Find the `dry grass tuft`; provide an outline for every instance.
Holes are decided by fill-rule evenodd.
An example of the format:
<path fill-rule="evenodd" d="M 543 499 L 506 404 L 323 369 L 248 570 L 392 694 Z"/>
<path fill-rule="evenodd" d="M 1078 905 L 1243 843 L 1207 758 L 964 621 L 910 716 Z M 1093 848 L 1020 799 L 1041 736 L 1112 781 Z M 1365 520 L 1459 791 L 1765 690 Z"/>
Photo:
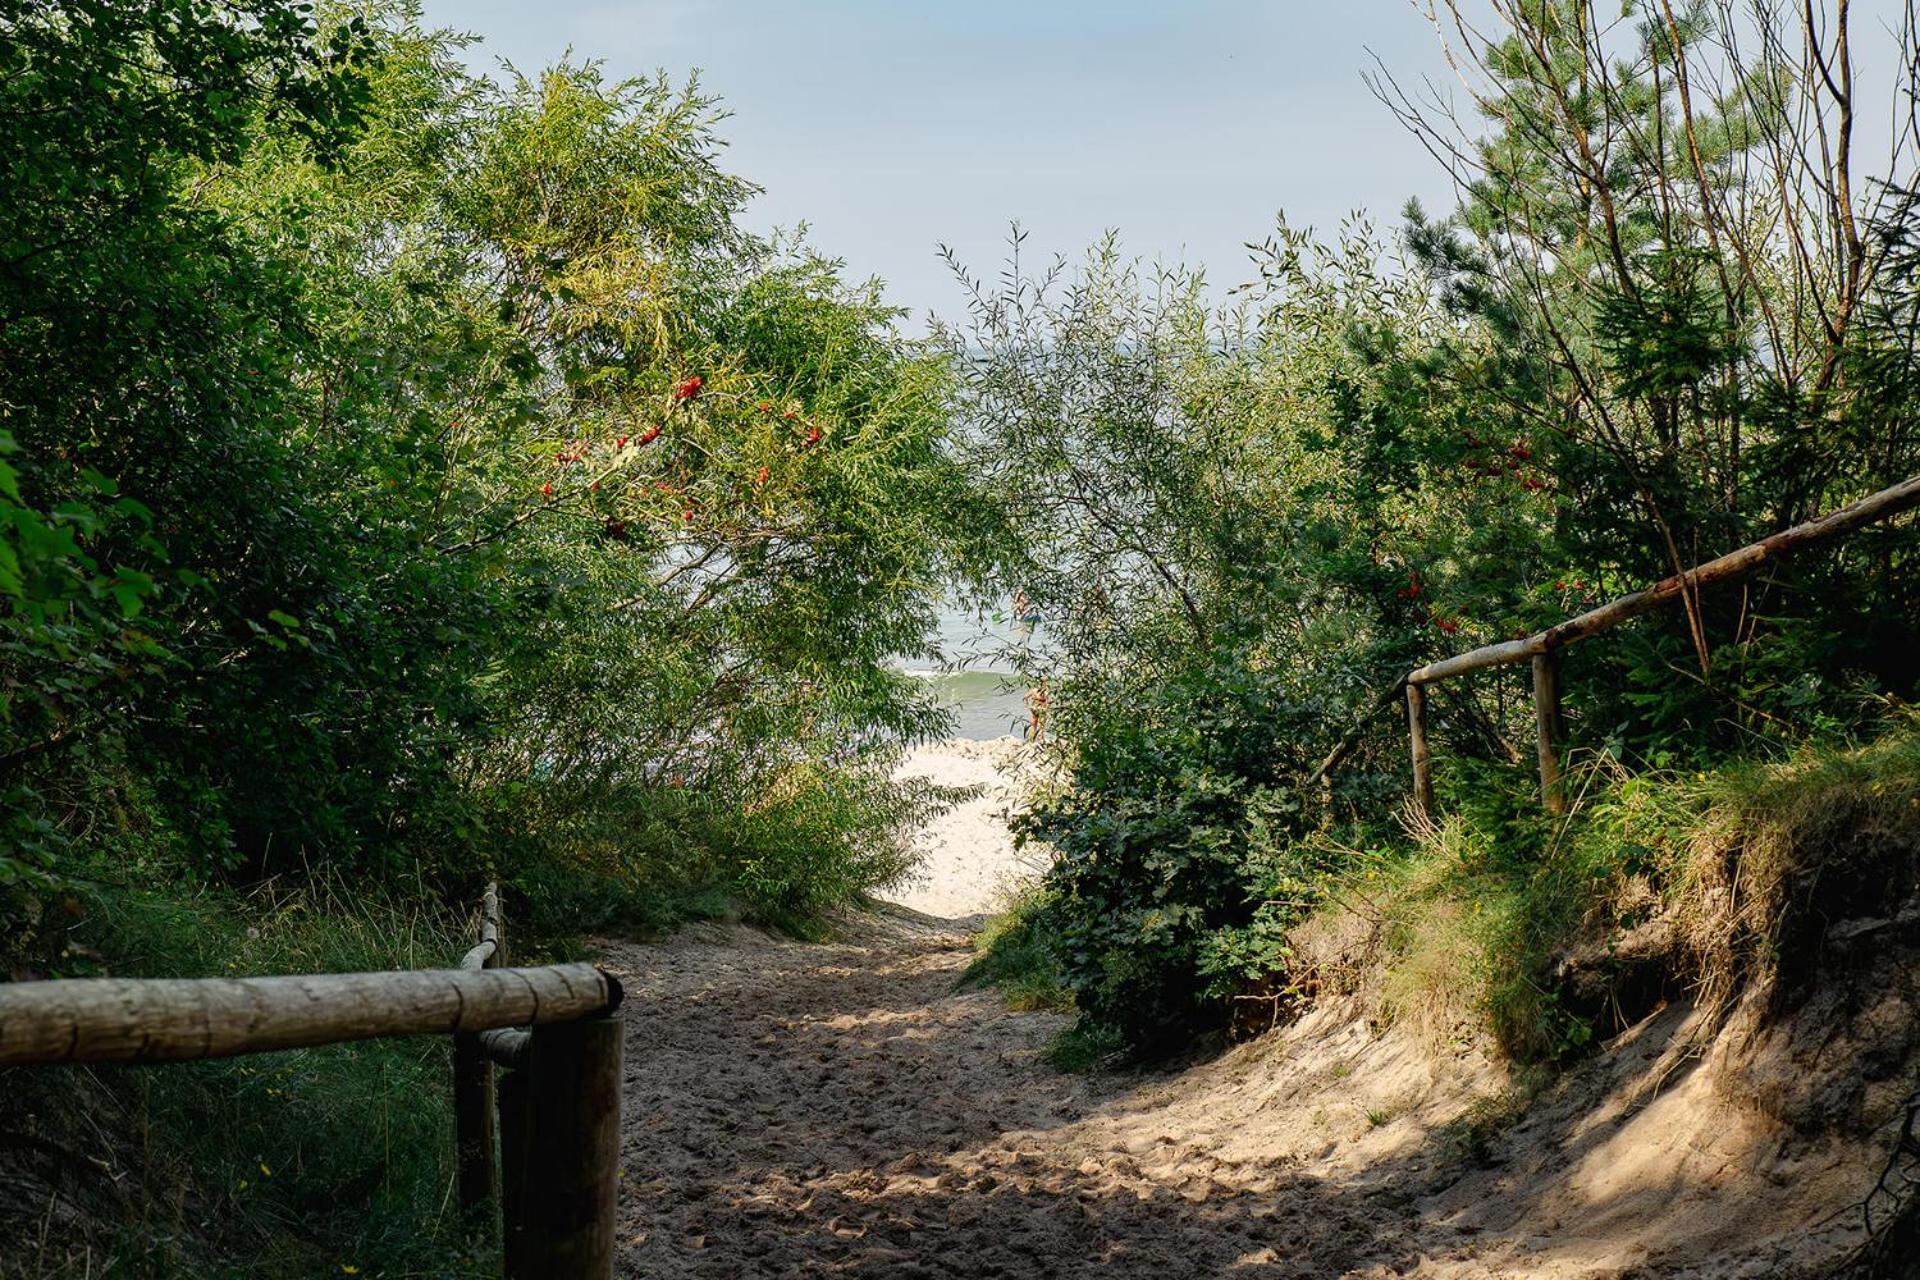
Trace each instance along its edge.
<path fill-rule="evenodd" d="M 1683 958 L 1710 1004 L 1722 1008 L 1745 989 L 1790 987 L 1810 973 L 1827 926 L 1837 921 L 1885 916 L 1910 903 L 1920 876 L 1920 732 L 1905 732 L 1851 751 L 1804 751 L 1786 762 L 1726 770 L 1700 782 L 1701 813 L 1671 878 L 1671 909 Z"/>

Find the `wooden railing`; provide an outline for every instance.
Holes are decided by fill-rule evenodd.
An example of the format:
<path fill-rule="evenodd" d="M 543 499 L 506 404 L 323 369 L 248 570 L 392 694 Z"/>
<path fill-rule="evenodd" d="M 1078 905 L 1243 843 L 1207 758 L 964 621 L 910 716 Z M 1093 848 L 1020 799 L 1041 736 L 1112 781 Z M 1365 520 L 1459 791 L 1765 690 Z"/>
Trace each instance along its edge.
<path fill-rule="evenodd" d="M 621 1081 L 620 984 L 589 963 L 509 969 L 497 889 L 487 887 L 478 941 L 456 969 L 212 979 L 68 979 L 0 984 L 0 1065 L 108 1062 L 165 1063 L 281 1050 L 372 1038 L 432 1034 L 453 1035 L 458 1196 L 479 1223 L 502 1206 L 504 1268 L 510 1280 L 607 1280 L 612 1274 Z M 511 1068 L 495 1084 L 495 1065 Z"/>
<path fill-rule="evenodd" d="M 1434 806 L 1427 718 L 1427 686 L 1447 679 L 1498 666 L 1531 662 L 1538 762 L 1542 801 L 1550 813 L 1564 813 L 1567 801 L 1560 784 L 1560 709 L 1558 651 L 1665 603 L 1696 595 L 1701 588 L 1740 577 L 1793 552 L 1920 506 L 1920 476 L 1915 476 L 1831 513 L 1780 532 L 1524 638 L 1485 646 L 1410 671 L 1404 682 L 1409 728 L 1415 813 L 1431 818 Z M 1345 752 L 1338 747 L 1316 776 L 1324 776 Z"/>

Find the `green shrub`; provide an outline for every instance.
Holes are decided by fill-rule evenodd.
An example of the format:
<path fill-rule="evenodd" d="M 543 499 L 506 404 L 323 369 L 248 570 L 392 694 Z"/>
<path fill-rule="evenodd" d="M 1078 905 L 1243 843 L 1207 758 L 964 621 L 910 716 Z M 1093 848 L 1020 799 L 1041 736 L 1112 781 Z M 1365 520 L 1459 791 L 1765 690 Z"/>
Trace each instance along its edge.
<path fill-rule="evenodd" d="M 896 783 L 887 776 L 888 755 L 865 765 L 797 766 L 780 775 L 753 803 L 693 787 L 608 788 L 596 803 L 584 795 L 546 793 L 524 799 L 505 861 L 512 869 L 505 881 L 524 903 L 530 924 L 541 933 L 570 934 L 620 927 L 656 929 L 688 917 L 739 916 L 806 936 L 819 934 L 826 914 L 898 879 L 909 866 L 908 835 L 923 818 L 955 798 L 954 791 L 921 782 Z"/>
<path fill-rule="evenodd" d="M 1222 656 L 1171 676 L 1156 689 L 1132 689 L 1126 699 L 1068 687 L 1080 710 L 1071 788 L 1019 820 L 1024 837 L 1046 841 L 1055 855 L 1031 920 L 1047 937 L 1064 982 L 1089 1026 L 1113 1035 L 1132 1052 L 1149 1054 L 1177 1049 L 1196 1032 L 1224 1022 L 1231 997 L 1253 975 L 1281 968 L 1286 954 L 1285 924 L 1295 917 L 1302 870 L 1322 855 L 1319 847 L 1296 842 L 1298 803 L 1274 775 L 1274 763 L 1287 757 L 1279 741 L 1299 716 L 1275 685 Z M 1092 706 L 1114 708 L 1095 722 Z"/>

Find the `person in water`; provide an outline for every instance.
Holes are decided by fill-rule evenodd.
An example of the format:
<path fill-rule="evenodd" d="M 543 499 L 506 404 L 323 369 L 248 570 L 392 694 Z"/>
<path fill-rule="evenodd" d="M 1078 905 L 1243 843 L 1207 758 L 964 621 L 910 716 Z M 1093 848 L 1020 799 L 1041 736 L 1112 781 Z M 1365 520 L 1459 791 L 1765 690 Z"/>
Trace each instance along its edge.
<path fill-rule="evenodd" d="M 1045 740 L 1047 713 L 1050 701 L 1045 681 L 1043 678 L 1039 683 L 1028 690 L 1025 696 L 1025 701 L 1029 714 L 1029 720 L 1027 728 L 1027 741 L 1040 742 Z"/>
<path fill-rule="evenodd" d="M 1029 638 L 1036 624 L 1041 620 L 1041 615 L 1024 589 L 1016 592 L 1012 602 L 1012 617 L 1016 638 L 1023 642 Z"/>

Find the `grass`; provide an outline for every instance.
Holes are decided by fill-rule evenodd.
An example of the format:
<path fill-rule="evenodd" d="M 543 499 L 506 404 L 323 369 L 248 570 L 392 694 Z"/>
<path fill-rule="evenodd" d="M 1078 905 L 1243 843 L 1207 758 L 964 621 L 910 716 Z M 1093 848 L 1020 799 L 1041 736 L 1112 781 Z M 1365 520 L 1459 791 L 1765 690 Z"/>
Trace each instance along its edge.
<path fill-rule="evenodd" d="M 1020 892 L 975 938 L 976 956 L 958 982 L 962 988 L 996 988 L 1013 1011 L 1075 1012 L 1076 1005 L 1073 992 L 1063 984 L 1061 971 L 1047 936 L 1044 915 L 1048 905 L 1047 890 L 1037 883 Z M 1082 1016 L 1053 1039 L 1045 1053 L 1047 1061 L 1058 1071 L 1079 1074 L 1109 1066 L 1122 1056 L 1126 1046 L 1119 1031 L 1093 1023 Z"/>
<path fill-rule="evenodd" d="M 1055 1037 L 1048 1046 L 1044 1055 L 1049 1064 L 1059 1071 L 1072 1074 L 1081 1074 L 1112 1066 L 1124 1056 L 1127 1046 L 1119 1030 L 1091 1023 L 1082 1017 Z"/>
<path fill-rule="evenodd" d="M 1075 1007 L 1072 993 L 1062 984 L 1061 973 L 1040 919 L 1047 905 L 1046 891 L 1035 885 L 1018 894 L 974 939 L 976 955 L 960 979 L 962 987 L 993 987 L 999 990 L 1010 1008 L 1019 1011 L 1044 1010 L 1067 1013 Z"/>
<path fill-rule="evenodd" d="M 1714 999 L 1726 1000 L 1741 984 L 1790 985 L 1810 970 L 1826 921 L 1879 915 L 1913 893 L 1920 878 L 1920 729 L 1909 729 L 1853 751 L 1804 751 L 1781 763 L 1736 768 L 1699 781 L 1700 815 L 1677 865 L 1670 870 L 1679 939 L 1688 961 Z"/>
<path fill-rule="evenodd" d="M 529 927 L 552 936 L 616 930 L 641 934 L 660 932 L 686 919 L 740 917 L 804 938 L 823 939 L 831 913 L 896 880 L 912 864 L 907 834 L 960 794 L 922 781 L 896 785 L 880 770 L 839 771 L 797 765 L 751 807 L 691 789 L 668 787 L 567 796 L 561 810 L 543 816 L 535 801 L 524 821 L 541 832 L 513 862 L 510 887 Z"/>
<path fill-rule="evenodd" d="M 57 1228 L 6 1226 L 23 1247 L 5 1249 L 0 1274 L 25 1277 L 475 1276 L 497 1273 L 492 1248 L 465 1229 L 453 1207 L 448 1045 L 443 1037 L 376 1041 L 168 1066 L 17 1070 L 0 1079 L 0 1091 L 10 1099 L 7 1123 L 43 1153 L 40 1170 L 61 1195 L 54 1205 L 33 1207 Z M 318 887 L 279 895 L 269 888 L 244 898 L 205 890 L 111 890 L 97 898 L 73 927 L 75 961 L 107 956 L 120 975 L 254 974 L 445 966 L 465 950 L 466 923 L 443 909 L 379 893 L 345 898 Z"/>

